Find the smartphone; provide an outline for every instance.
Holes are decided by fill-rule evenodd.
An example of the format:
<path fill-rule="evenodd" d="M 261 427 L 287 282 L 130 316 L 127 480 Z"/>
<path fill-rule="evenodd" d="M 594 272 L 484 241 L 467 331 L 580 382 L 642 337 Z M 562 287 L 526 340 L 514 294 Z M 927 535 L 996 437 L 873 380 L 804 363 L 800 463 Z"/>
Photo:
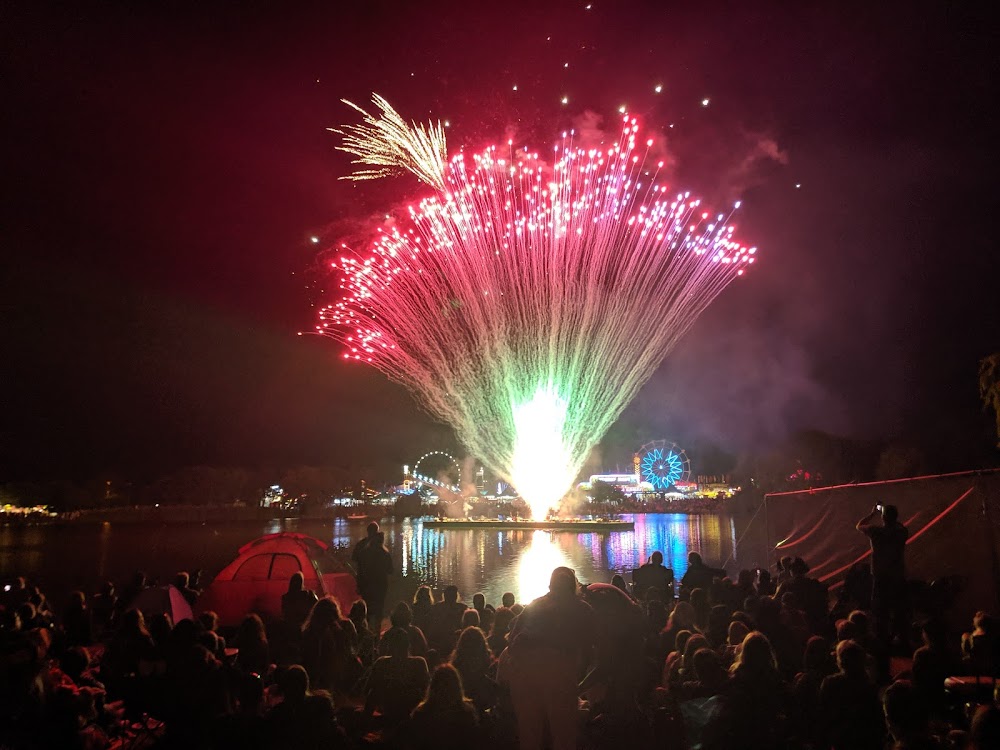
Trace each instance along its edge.
<path fill-rule="evenodd" d="M 11 591 L 12 587 L 12 585 L 10 584 L 6 584 L 4 587 L 4 591 L 7 592 Z"/>
<path fill-rule="evenodd" d="M 884 513 L 884 507 L 881 503 L 876 505 L 876 510 L 880 513 Z"/>

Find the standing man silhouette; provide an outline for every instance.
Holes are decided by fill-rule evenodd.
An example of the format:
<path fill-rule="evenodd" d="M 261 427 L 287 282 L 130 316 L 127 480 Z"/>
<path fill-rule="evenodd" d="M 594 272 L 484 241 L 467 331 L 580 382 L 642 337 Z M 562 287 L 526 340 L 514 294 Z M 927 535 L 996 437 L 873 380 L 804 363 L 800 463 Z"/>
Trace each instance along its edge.
<path fill-rule="evenodd" d="M 898 522 L 898 509 L 892 505 L 876 505 L 871 512 L 856 524 L 856 528 L 868 537 L 871 545 L 873 586 L 872 591 L 872 613 L 875 619 L 876 633 L 884 669 L 888 669 L 889 650 L 893 637 L 898 637 L 903 645 L 907 645 L 909 624 L 907 587 L 905 573 L 905 548 L 908 537 L 908 530 L 906 526 Z M 874 522 L 876 518 L 881 518 L 881 525 Z"/>
<path fill-rule="evenodd" d="M 388 577 L 392 571 L 392 561 L 390 553 L 384 544 L 384 533 L 380 531 L 378 523 L 373 521 L 367 526 L 367 537 L 356 544 L 352 556 L 357 568 L 357 583 L 358 593 L 367 605 L 367 618 L 372 631 L 377 634 L 381 633 L 381 628 L 388 585 Z"/>

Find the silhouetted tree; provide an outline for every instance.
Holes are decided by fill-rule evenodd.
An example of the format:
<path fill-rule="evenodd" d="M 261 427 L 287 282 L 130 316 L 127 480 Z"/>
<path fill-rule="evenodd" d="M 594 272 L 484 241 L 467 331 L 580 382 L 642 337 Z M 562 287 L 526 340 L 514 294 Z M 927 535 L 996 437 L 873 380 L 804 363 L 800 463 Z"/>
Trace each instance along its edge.
<path fill-rule="evenodd" d="M 993 410 L 996 418 L 997 436 L 1000 440 L 1000 352 L 991 355 L 981 360 L 979 370 L 979 392 L 985 408 Z M 1000 447 L 999 441 L 997 447 Z"/>

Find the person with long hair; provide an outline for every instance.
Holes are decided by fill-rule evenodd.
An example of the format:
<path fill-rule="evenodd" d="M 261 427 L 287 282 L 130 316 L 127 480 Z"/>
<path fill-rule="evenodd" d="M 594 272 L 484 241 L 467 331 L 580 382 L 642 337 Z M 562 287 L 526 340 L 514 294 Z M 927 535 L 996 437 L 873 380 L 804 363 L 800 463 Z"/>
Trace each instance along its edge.
<path fill-rule="evenodd" d="M 363 667 L 370 667 L 376 657 L 376 647 L 377 635 L 371 630 L 368 619 L 367 605 L 363 599 L 358 599 L 352 604 L 349 614 L 349 619 L 353 624 L 356 630 L 357 638 L 353 645 L 354 652 L 359 658 Z"/>
<path fill-rule="evenodd" d="M 462 631 L 449 661 L 461 676 L 465 692 L 480 713 L 484 712 L 495 704 L 497 696 L 496 683 L 491 675 L 493 660 L 483 633 L 478 627 L 470 626 Z"/>
<path fill-rule="evenodd" d="M 102 673 L 110 689 L 115 690 L 121 688 L 126 678 L 138 671 L 139 662 L 153 651 L 154 645 L 141 611 L 131 608 L 123 614 L 120 626 L 111 640 L 105 652 L 102 665 Z"/>
<path fill-rule="evenodd" d="M 350 620 L 342 618 L 339 606 L 336 600 L 328 596 L 316 602 L 303 628 L 302 645 L 303 665 L 308 672 L 311 684 L 322 690 L 349 690 L 360 675 L 360 664 L 351 647 L 356 638 L 356 630 Z"/>
<path fill-rule="evenodd" d="M 665 678 L 665 687 L 672 692 L 677 690 L 683 682 L 695 680 L 694 671 L 694 655 L 698 650 L 709 647 L 708 640 L 701 633 L 694 633 L 685 642 L 682 650 L 678 652 L 679 656 L 670 661 L 670 669 Z"/>
<path fill-rule="evenodd" d="M 238 648 L 236 660 L 236 666 L 246 674 L 255 673 L 259 675 L 265 674 L 270 663 L 269 652 L 269 646 L 263 622 L 257 614 L 249 614 L 243 620 L 237 632 L 234 645 Z"/>
<path fill-rule="evenodd" d="M 412 712 L 412 737 L 415 750 L 460 750 L 468 746 L 478 724 L 477 714 L 472 702 L 464 694 L 462 679 L 458 670 L 452 664 L 445 664 L 436 668 L 430 680 L 425 698 Z"/>
<path fill-rule="evenodd" d="M 747 750 L 764 750 L 783 746 L 786 737 L 785 716 L 785 691 L 774 652 L 767 637 L 757 630 L 746 635 L 739 653 L 730 669 L 730 681 L 724 693 L 719 712 L 709 723 L 703 736 L 705 748 L 739 748 Z"/>
<path fill-rule="evenodd" d="M 314 592 L 304 588 L 304 576 L 299 570 L 290 576 L 287 591 L 281 598 L 282 610 L 282 619 L 291 626 L 300 630 L 308 617 L 318 598 Z"/>
<path fill-rule="evenodd" d="M 686 601 L 678 601 L 670 615 L 666 626 L 660 635 L 661 647 L 664 653 L 668 654 L 676 649 L 675 641 L 677 634 L 684 629 L 691 632 L 700 632 L 695 623 L 695 610 L 691 603 Z"/>
<path fill-rule="evenodd" d="M 413 624 L 421 630 L 425 637 L 428 635 L 432 622 L 432 608 L 434 603 L 431 588 L 425 585 L 421 585 L 416 591 L 413 598 L 411 606 Z"/>
<path fill-rule="evenodd" d="M 365 714 L 370 717 L 377 711 L 381 713 L 386 723 L 391 727 L 405 722 L 421 699 L 428 684 L 428 669 L 424 658 L 409 655 L 409 634 L 403 628 L 391 628 L 381 638 L 388 655 L 378 658 L 374 664 L 365 689 Z"/>
<path fill-rule="evenodd" d="M 811 636 L 807 642 L 804 650 L 803 669 L 796 677 L 791 692 L 792 703 L 794 710 L 792 717 L 797 737 L 816 747 L 821 743 L 822 715 L 819 703 L 820 688 L 823 681 L 832 671 L 829 642 L 821 636 Z"/>

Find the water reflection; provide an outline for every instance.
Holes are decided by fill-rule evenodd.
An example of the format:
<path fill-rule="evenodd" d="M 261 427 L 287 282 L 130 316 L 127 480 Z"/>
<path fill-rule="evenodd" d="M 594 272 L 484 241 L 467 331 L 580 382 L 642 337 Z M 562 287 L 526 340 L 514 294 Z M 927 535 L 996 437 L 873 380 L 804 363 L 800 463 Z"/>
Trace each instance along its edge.
<path fill-rule="evenodd" d="M 498 602 L 505 591 L 513 591 L 521 602 L 545 593 L 552 568 L 564 565 L 574 568 L 581 582 L 608 581 L 615 572 L 631 579 L 631 571 L 643 563 L 653 551 L 660 550 L 678 579 L 687 570 L 687 554 L 691 549 L 700 552 L 708 564 L 727 567 L 731 572 L 757 564 L 750 554 L 736 555 L 737 532 L 732 519 L 726 516 L 663 514 L 626 517 L 635 523 L 634 531 L 578 534 L 520 530 L 426 529 L 421 519 L 380 520 L 399 574 L 391 578 L 389 600 L 410 599 L 418 585 L 427 584 L 438 592 L 447 584 L 457 584 L 465 601 L 481 590 L 490 602 Z M 259 524 L 202 524 L 180 525 L 128 524 L 15 527 L 0 527 L 0 575 L 28 575 L 57 597 L 77 588 L 91 592 L 104 580 L 124 581 L 138 569 L 168 581 L 178 570 L 204 569 L 208 580 L 237 556 L 240 547 L 262 534 L 296 530 L 325 540 L 347 557 L 353 544 L 364 536 L 367 520 L 332 519 L 326 522 L 288 519 Z"/>
<path fill-rule="evenodd" d="M 385 523 L 386 539 L 403 578 L 391 584 L 390 597 L 408 598 L 417 585 L 426 584 L 438 591 L 446 585 L 455 583 L 466 600 L 475 592 L 483 592 L 488 601 L 499 601 L 504 591 L 513 591 L 520 602 L 526 602 L 546 592 L 551 569 L 562 565 L 573 567 L 582 582 L 609 581 L 613 573 L 621 573 L 630 581 L 632 571 L 648 559 L 653 551 L 660 550 L 678 579 L 686 572 L 688 551 L 699 551 L 709 564 L 720 565 L 732 560 L 735 541 L 735 526 L 730 518 L 706 515 L 658 514 L 625 516 L 635 524 L 634 531 L 572 534 L 522 530 L 426 529 L 420 519 Z M 363 534 L 363 524 L 335 524 L 333 542 L 356 540 Z"/>
<path fill-rule="evenodd" d="M 517 585 L 514 591 L 517 600 L 523 603 L 527 603 L 547 593 L 550 575 L 553 569 L 563 566 L 572 567 L 572 563 L 560 548 L 554 535 L 542 530 L 534 530 L 527 548 L 521 552 L 517 565 Z"/>

